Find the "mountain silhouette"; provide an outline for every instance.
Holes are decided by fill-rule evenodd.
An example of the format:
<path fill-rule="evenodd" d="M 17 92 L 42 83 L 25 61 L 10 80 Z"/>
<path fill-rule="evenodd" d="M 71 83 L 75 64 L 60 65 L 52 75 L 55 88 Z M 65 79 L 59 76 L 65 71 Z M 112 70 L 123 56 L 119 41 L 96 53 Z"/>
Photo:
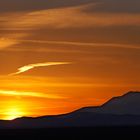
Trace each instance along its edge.
<path fill-rule="evenodd" d="M 124 96 L 115 97 L 110 100 L 104 104 L 100 106 L 96 107 L 85 107 L 67 114 L 59 115 L 46 116 L 34 118 L 30 117 L 26 117 L 18 118 L 14 120 L 10 121 L 5 121 L 1 120 L 0 123 L 0 129 L 7 128 L 50 128 L 71 127 L 86 127 L 107 126 L 133 126 L 140 125 L 140 92 L 135 91 L 137 92 L 127 92 L 129 93 L 122 95 Z"/>
<path fill-rule="evenodd" d="M 120 114 L 125 115 L 140 115 L 140 92 L 136 91 L 135 92 L 131 91 L 127 93 L 122 96 L 118 97 L 114 97 L 110 100 L 101 106 L 97 107 L 86 107 L 79 110 L 79 111 L 84 112 L 91 112 L 105 114 L 113 114 L 122 115 Z"/>

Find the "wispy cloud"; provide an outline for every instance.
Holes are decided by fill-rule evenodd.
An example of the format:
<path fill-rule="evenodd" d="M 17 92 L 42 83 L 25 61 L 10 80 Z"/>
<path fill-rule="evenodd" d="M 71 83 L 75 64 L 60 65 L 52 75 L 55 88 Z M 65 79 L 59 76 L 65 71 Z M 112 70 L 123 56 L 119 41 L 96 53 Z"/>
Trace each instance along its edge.
<path fill-rule="evenodd" d="M 86 9 L 90 8 L 90 5 L 83 5 L 81 6 L 77 6 L 65 8 L 53 9 L 42 10 L 26 12 L 17 12 L 4 14 L 0 14 L 1 23 L 0 24 L 2 27 L 0 30 L 4 30 L 3 31 L 6 35 L 1 37 L 6 38 L 4 39 L 0 39 L 0 49 L 1 49 L 13 46 L 21 43 L 23 38 L 32 36 L 32 33 L 37 34 L 38 34 L 37 30 L 35 29 L 43 29 L 44 27 L 44 30 L 49 29 L 58 29 L 62 28 L 66 29 L 73 28 L 79 29 L 79 28 L 83 29 L 84 28 L 103 27 L 122 26 L 134 26 L 139 27 L 140 23 L 140 15 L 139 13 L 135 14 L 131 13 L 115 13 L 109 12 L 111 13 L 98 12 L 94 12 L 94 9 L 91 13 L 89 12 L 85 12 L 85 8 Z M 74 42 L 54 42 L 53 40 L 53 43 L 60 44 L 81 45 L 92 45 L 90 44 L 85 44 L 81 43 L 81 44 Z M 92 5 L 93 9 L 101 3 L 95 3 Z M 7 35 L 7 31 L 13 32 L 17 32 L 15 37 L 12 32 L 10 35 L 9 32 Z M 52 42 L 47 42 L 50 43 Z M 93 44 L 96 45 L 98 44 Z M 107 45 L 109 44 L 104 44 Z"/>
<path fill-rule="evenodd" d="M 119 48 L 134 49 L 140 49 L 140 47 L 138 45 L 136 46 L 137 45 L 125 44 L 109 43 L 101 43 L 95 42 L 97 43 L 91 42 L 78 42 L 74 41 L 76 42 L 72 41 L 57 41 L 53 40 L 55 41 L 41 40 L 25 40 L 21 39 L 23 40 L 17 40 L 20 42 L 31 43 L 46 44 L 60 45 L 64 45 L 79 46 L 84 46 L 88 47 L 86 46 L 95 47 L 108 47 Z"/>
<path fill-rule="evenodd" d="M 139 26 L 140 24 L 140 15 L 139 13 L 135 14 L 131 13 L 114 13 L 94 12 L 94 11 L 91 13 L 85 12 L 85 8 L 91 8 L 86 5 L 82 5 L 82 6 L 71 7 L 65 8 L 41 10 L 36 11 L 24 12 L 12 13 L 2 18 L 3 23 L 4 21 L 3 29 L 14 30 L 33 30 L 37 28 L 39 29 L 43 27 L 52 28 L 72 28 L 70 27 L 83 28 L 93 27 L 120 26 L 128 25 L 135 26 Z M 95 3 L 93 9 L 97 7 L 95 6 L 100 4 L 96 3 Z"/>
<path fill-rule="evenodd" d="M 50 94 L 49 94 L 38 92 L 33 92 L 21 91 L 7 90 L 0 90 L 0 95 L 13 96 L 25 96 L 38 97 L 49 98 L 56 99 L 60 99 L 63 98 L 61 99 L 66 98 L 58 95 Z"/>
<path fill-rule="evenodd" d="M 17 42 L 17 41 L 12 39 L 8 39 L 6 40 L 5 38 L 1 38 L 0 41 L 0 50 L 5 48 L 10 47 L 18 43 Z"/>
<path fill-rule="evenodd" d="M 70 64 L 70 62 L 44 62 L 46 63 L 41 63 L 31 64 L 18 68 L 18 71 L 14 73 L 9 74 L 11 75 L 11 76 L 20 74 L 25 72 L 31 69 L 39 67 L 43 67 L 50 66 L 61 65 Z"/>

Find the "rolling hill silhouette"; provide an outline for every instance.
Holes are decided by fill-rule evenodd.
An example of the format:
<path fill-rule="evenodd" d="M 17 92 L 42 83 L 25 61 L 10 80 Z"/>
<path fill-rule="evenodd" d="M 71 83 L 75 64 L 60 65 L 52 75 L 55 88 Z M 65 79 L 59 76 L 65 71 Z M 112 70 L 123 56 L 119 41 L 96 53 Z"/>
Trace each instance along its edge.
<path fill-rule="evenodd" d="M 140 92 L 128 92 L 128 93 L 122 96 L 116 97 L 113 98 L 101 106 L 97 107 L 85 107 L 67 114 L 62 115 L 48 116 L 39 117 L 35 118 L 27 117 L 18 118 L 14 120 L 10 121 L 5 121 L 1 120 L 0 123 L 0 129 L 7 128 L 15 128 L 13 129 L 22 128 L 50 128 L 71 127 L 86 127 L 107 126 L 133 126 L 140 125 Z"/>

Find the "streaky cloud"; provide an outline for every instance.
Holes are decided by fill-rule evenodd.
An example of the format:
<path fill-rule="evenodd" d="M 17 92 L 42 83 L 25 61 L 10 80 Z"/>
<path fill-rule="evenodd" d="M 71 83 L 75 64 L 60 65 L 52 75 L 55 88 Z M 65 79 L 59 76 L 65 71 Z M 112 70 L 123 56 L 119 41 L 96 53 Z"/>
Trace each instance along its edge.
<path fill-rule="evenodd" d="M 10 39 L 0 38 L 0 50 L 10 47 L 17 44 L 18 43 L 17 40 Z"/>
<path fill-rule="evenodd" d="M 18 71 L 14 73 L 8 74 L 11 76 L 17 75 L 25 72 L 30 70 L 31 69 L 39 67 L 43 67 L 52 66 L 61 65 L 70 64 L 70 62 L 44 62 L 46 63 L 41 63 L 31 64 L 18 68 Z"/>
<path fill-rule="evenodd" d="M 94 1 L 92 0 L 19 0 L 21 1 L 17 0 L 0 0 L 0 13 L 11 12 L 15 12 L 32 11 L 47 9 L 51 9 L 62 8 L 68 7 L 75 6 L 83 4 L 91 3 Z M 98 0 L 93 0 L 96 1 Z"/>
<path fill-rule="evenodd" d="M 61 99 L 66 98 L 58 95 L 50 94 L 49 94 L 38 92 L 33 92 L 25 91 L 21 91 L 7 90 L 0 90 L 0 95 L 13 96 L 28 96 L 33 97 L 48 98 L 55 99 L 59 99 L 63 98 Z"/>
<path fill-rule="evenodd" d="M 40 40 L 18 40 L 21 42 L 33 43 L 46 44 L 50 44 L 61 45 L 65 45 L 80 46 L 84 46 L 99 47 L 110 47 L 119 48 L 134 49 L 138 49 L 139 51 L 140 47 L 139 46 L 128 44 L 122 44 L 108 43 L 98 43 L 90 42 L 92 43 L 86 42 L 78 42 L 74 41 L 76 42 L 72 41 L 54 41 Z"/>

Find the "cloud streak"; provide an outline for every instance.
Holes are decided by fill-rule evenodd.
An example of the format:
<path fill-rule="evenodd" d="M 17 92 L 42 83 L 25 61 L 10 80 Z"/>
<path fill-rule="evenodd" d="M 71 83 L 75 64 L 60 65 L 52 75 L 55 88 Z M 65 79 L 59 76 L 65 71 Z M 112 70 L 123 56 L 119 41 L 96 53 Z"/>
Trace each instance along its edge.
<path fill-rule="evenodd" d="M 140 15 L 139 13 L 133 14 L 135 13 L 116 13 L 112 12 L 108 13 L 100 11 L 98 12 L 93 10 L 99 7 L 97 6 L 102 6 L 102 3 L 93 3 L 93 4 L 78 6 L 61 8 L 55 9 L 40 10 L 34 11 L 15 12 L 4 14 L 0 14 L 0 20 L 1 18 L 0 26 L 0 30 L 5 33 L 0 41 L 0 49 L 4 49 L 5 48 L 14 46 L 21 43 L 22 39 L 32 36 L 34 34 L 38 34 L 37 29 L 45 29 L 43 30 L 52 29 L 67 29 L 74 28 L 78 29 L 98 27 L 103 28 L 107 27 L 122 26 L 135 26 L 137 29 L 140 25 Z M 53 42 L 53 44 L 57 44 L 82 45 L 86 45 L 91 46 L 91 44 L 83 44 L 68 42 L 63 42 L 59 41 L 61 42 Z M 91 7 L 92 5 L 92 12 L 86 12 L 86 9 L 90 9 Z M 16 36 L 12 33 L 15 32 Z M 7 31 L 9 32 L 11 33 L 7 33 Z M 50 43 L 52 42 L 47 42 Z"/>
<path fill-rule="evenodd" d="M 54 29 L 65 28 L 81 28 L 96 27 L 125 26 L 139 26 L 140 24 L 140 15 L 139 13 L 135 14 L 131 13 L 117 13 L 91 12 L 92 13 L 85 12 L 85 9 L 89 9 L 91 5 L 81 5 L 83 6 L 70 7 L 66 8 L 52 9 L 33 11 L 27 12 L 22 12 L 12 13 L 5 16 L 5 15 L 1 16 L 3 23 L 3 29 L 14 30 L 31 30 L 43 28 L 50 28 Z M 96 3 L 92 4 L 93 7 L 93 9 L 100 5 L 100 3 Z"/>
<path fill-rule="evenodd" d="M 44 62 L 46 63 L 41 63 L 31 64 L 18 68 L 18 71 L 14 73 L 8 74 L 11 76 L 17 75 L 25 72 L 30 70 L 31 69 L 39 67 L 43 67 L 52 66 L 61 65 L 70 64 L 70 62 Z"/>
<path fill-rule="evenodd" d="M 31 43 L 46 44 L 61 45 L 66 45 L 79 46 L 83 46 L 98 47 L 110 47 L 119 48 L 134 49 L 138 49 L 139 51 L 140 47 L 137 45 L 138 46 L 134 45 L 128 44 L 123 44 L 109 43 L 98 43 L 90 42 L 92 43 L 88 42 L 81 42 L 67 41 L 57 41 L 53 40 L 55 41 L 41 40 L 19 40 L 19 42 Z"/>
<path fill-rule="evenodd" d="M 16 45 L 18 42 L 17 40 L 10 39 L 0 38 L 0 50 L 3 49 Z"/>
<path fill-rule="evenodd" d="M 38 92 L 34 92 L 20 91 L 6 90 L 0 90 L 0 95 L 13 96 L 23 96 L 27 97 L 26 96 L 34 97 L 38 97 L 42 98 L 40 97 L 47 98 L 56 99 L 60 99 L 63 98 L 61 99 L 66 98 L 58 95 L 50 94 L 49 94 Z"/>

